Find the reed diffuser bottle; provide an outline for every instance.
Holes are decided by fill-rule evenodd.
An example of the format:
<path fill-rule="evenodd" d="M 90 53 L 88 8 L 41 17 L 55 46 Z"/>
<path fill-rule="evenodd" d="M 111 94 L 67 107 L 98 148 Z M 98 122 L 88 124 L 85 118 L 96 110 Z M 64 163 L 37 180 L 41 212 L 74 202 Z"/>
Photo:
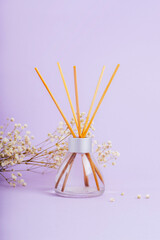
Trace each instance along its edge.
<path fill-rule="evenodd" d="M 79 103 L 77 82 L 76 67 L 73 67 L 74 77 L 75 94 L 76 104 L 76 114 L 74 109 L 67 86 L 59 62 L 58 66 L 63 82 L 74 119 L 77 127 L 77 133 L 72 128 L 54 97 L 48 87 L 46 83 L 40 74 L 37 68 L 34 68 L 47 90 L 64 120 L 72 136 L 69 140 L 69 151 L 66 156 L 60 167 L 56 176 L 55 188 L 55 192 L 60 195 L 64 196 L 73 197 L 89 197 L 101 195 L 104 191 L 105 187 L 104 185 L 104 181 L 95 161 L 92 154 L 92 139 L 86 137 L 86 136 L 96 114 L 101 104 L 112 81 L 119 67 L 119 63 L 113 73 L 99 101 L 91 118 L 90 117 L 91 113 L 94 103 L 99 87 L 103 74 L 105 67 L 104 65 L 98 82 L 96 88 L 89 110 L 85 123 L 83 127 L 81 126 L 80 117 Z"/>
<path fill-rule="evenodd" d="M 92 138 L 74 138 L 70 137 L 68 143 L 69 151 L 66 156 L 56 176 L 55 192 L 60 195 L 64 196 L 75 197 L 91 197 L 101 195 L 104 191 L 105 187 L 103 178 L 94 160 L 92 153 Z"/>

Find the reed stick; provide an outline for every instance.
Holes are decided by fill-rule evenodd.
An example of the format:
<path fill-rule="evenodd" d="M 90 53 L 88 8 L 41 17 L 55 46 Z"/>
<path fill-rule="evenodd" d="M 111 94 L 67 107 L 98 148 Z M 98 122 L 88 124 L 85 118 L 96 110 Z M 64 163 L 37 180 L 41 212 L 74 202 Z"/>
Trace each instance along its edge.
<path fill-rule="evenodd" d="M 73 153 L 66 164 L 61 173 L 57 181 L 56 180 L 55 188 L 57 188 L 60 181 L 68 166 L 72 161 L 72 159 L 73 161 L 76 156 L 76 153 Z"/>
<path fill-rule="evenodd" d="M 65 188 L 69 175 L 74 161 L 74 159 L 72 159 L 72 162 L 71 160 L 70 165 L 68 171 L 65 176 L 65 177 L 61 191 L 63 192 Z"/>
<path fill-rule="evenodd" d="M 86 155 L 88 159 L 93 173 L 95 181 L 97 188 L 98 191 L 100 191 L 100 189 L 98 181 L 95 170 L 93 163 L 93 162 L 89 153 L 86 153 Z"/>
<path fill-rule="evenodd" d="M 113 73 L 107 86 L 104 91 L 100 100 L 93 114 L 92 118 L 91 118 L 89 123 L 83 135 L 81 136 L 84 137 L 85 137 L 89 129 L 96 114 L 105 96 L 105 94 L 106 94 L 109 87 L 118 69 L 120 65 L 119 63 L 115 69 L 114 73 Z"/>
<path fill-rule="evenodd" d="M 60 65 L 58 61 L 57 64 L 61 75 L 61 79 L 62 78 L 66 93 L 69 101 L 73 116 L 77 127 L 77 131 L 78 129 L 78 124 L 76 116 L 73 105 L 71 99 L 67 86 L 66 81 L 65 81 L 63 73 Z"/>
<path fill-rule="evenodd" d="M 37 68 L 35 68 L 36 71 L 39 77 L 46 88 L 51 97 L 59 111 L 67 125 L 73 136 L 73 137 L 77 137 L 76 136 L 71 127 L 62 111 L 54 97 L 48 87 L 46 83 L 39 72 Z"/>
<path fill-rule="evenodd" d="M 89 186 L 88 175 L 87 177 L 86 173 L 83 161 L 83 155 L 82 157 L 82 163 L 83 167 L 84 179 L 85 186 L 88 187 Z"/>
<path fill-rule="evenodd" d="M 78 90 L 77 81 L 76 66 L 73 67 L 74 71 L 74 80 L 75 90 L 76 104 L 77 115 L 78 125 L 78 134 L 80 138 L 81 136 L 81 131 L 80 116 L 79 105 Z"/>
<path fill-rule="evenodd" d="M 92 160 L 93 164 L 93 165 L 97 174 L 99 178 L 102 182 L 104 185 L 104 181 L 102 176 L 100 172 Z"/>
<path fill-rule="evenodd" d="M 91 112 L 95 101 L 98 90 L 102 79 L 105 68 L 105 66 L 103 66 L 102 71 L 100 75 L 99 80 L 97 84 L 95 92 L 92 100 L 88 114 L 86 119 L 82 133 L 82 137 L 84 133 L 89 119 L 90 117 Z"/>

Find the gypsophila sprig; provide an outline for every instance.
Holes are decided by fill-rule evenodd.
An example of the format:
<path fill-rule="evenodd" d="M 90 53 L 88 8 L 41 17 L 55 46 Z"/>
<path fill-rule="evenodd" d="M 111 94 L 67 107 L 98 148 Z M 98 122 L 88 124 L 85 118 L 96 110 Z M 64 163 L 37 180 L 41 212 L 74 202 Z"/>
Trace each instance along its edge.
<path fill-rule="evenodd" d="M 10 185 L 14 187 L 18 185 L 26 186 L 27 184 L 23 178 L 22 171 L 40 172 L 44 173 L 50 169 L 57 169 L 61 164 L 64 157 L 68 150 L 68 143 L 67 139 L 71 134 L 69 129 L 65 122 L 59 122 L 57 129 L 53 132 L 49 133 L 46 139 L 42 142 L 36 145 L 33 145 L 32 141 L 34 137 L 28 129 L 28 125 L 26 124 L 14 123 L 14 118 L 7 118 L 6 123 L 0 127 L 0 174 Z M 99 163 L 105 167 L 108 161 L 112 161 L 112 166 L 115 161 L 120 155 L 117 151 L 111 151 L 112 143 L 109 141 L 100 145 L 95 140 L 93 145 L 94 149 L 94 153 L 97 157 Z M 86 137 L 94 137 L 93 133 L 95 129 L 92 123 Z M 80 114 L 81 129 L 83 129 L 85 120 L 85 114 L 84 112 Z M 76 125 L 74 119 L 71 119 L 70 123 L 72 126 L 76 134 Z"/>
<path fill-rule="evenodd" d="M 117 159 L 120 155 L 121 154 L 117 151 L 113 151 L 112 148 L 112 143 L 113 142 L 109 141 L 106 143 L 101 144 L 101 145 L 97 143 L 96 139 L 94 142 L 93 140 L 93 144 L 94 154 L 98 160 L 98 163 L 103 165 L 103 167 L 106 167 L 108 162 L 112 162 L 113 167 L 114 166 L 116 165 L 116 161 Z"/>

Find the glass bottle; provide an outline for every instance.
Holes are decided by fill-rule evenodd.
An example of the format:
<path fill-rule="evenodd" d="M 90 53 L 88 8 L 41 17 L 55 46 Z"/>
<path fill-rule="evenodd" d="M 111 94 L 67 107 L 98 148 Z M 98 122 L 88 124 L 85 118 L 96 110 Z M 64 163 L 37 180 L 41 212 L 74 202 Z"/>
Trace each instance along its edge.
<path fill-rule="evenodd" d="M 66 197 L 92 197 L 101 195 L 105 189 L 104 181 L 101 173 L 94 159 L 92 152 L 92 138 L 74 138 L 70 137 L 69 139 L 68 146 L 69 150 L 64 159 L 58 171 L 56 176 L 55 187 L 55 192 L 59 195 Z"/>

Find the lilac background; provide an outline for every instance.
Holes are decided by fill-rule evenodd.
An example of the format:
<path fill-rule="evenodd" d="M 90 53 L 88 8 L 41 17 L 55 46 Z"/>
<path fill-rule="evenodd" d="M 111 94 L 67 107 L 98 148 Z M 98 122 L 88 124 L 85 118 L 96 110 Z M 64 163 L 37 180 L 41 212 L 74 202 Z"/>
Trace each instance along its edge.
<path fill-rule="evenodd" d="M 34 70 L 35 65 L 42 74 L 63 110 L 69 120 L 71 113 L 57 65 L 58 60 L 60 63 L 73 100 L 74 100 L 73 72 L 73 65 L 77 66 L 78 83 L 80 103 L 80 110 L 87 112 L 101 71 L 103 65 L 107 65 L 97 100 L 98 100 L 117 63 L 121 64 L 120 68 L 95 119 L 96 139 L 101 142 L 112 139 L 114 149 L 120 150 L 121 156 L 115 168 L 110 166 L 104 170 L 107 190 L 104 196 L 100 198 L 83 200 L 63 199 L 44 194 L 43 190 L 51 189 L 54 181 L 54 173 L 46 176 L 28 176 L 28 188 L 17 190 L 1 186 L 2 239 L 64 239 L 67 235 L 67 239 L 85 239 L 89 238 L 98 239 L 152 239 L 156 240 L 160 239 L 159 225 L 160 211 L 158 203 L 159 195 L 159 153 L 160 131 L 159 127 L 160 117 L 159 111 L 160 107 L 159 89 L 160 85 L 160 30 L 159 26 L 160 18 L 160 1 L 117 1 L 37 1 L 10 1 L 6 0 L 0 2 L 0 24 L 1 34 L 0 57 L 0 85 L 1 93 L 0 107 L 1 125 L 5 120 L 5 118 L 14 116 L 17 122 L 28 123 L 30 129 L 38 141 L 44 138 L 46 134 L 54 129 L 61 117 L 36 74 Z M 143 198 L 139 201 L 135 199 L 136 195 L 141 192 L 144 196 L 147 192 L 151 193 L 151 199 L 147 201 Z M 113 203 L 107 202 L 110 196 L 115 196 L 117 202 Z M 123 189 L 126 193 L 126 197 L 122 199 L 119 194 Z"/>

